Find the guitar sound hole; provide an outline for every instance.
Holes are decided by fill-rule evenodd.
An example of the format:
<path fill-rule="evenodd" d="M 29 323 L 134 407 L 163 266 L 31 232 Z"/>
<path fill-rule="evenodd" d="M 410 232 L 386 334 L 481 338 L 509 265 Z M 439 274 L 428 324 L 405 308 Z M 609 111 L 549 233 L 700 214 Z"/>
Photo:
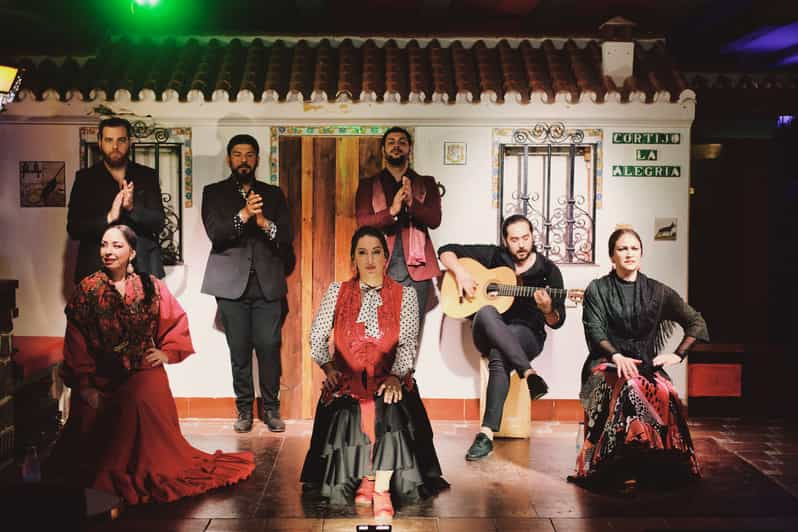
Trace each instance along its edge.
<path fill-rule="evenodd" d="M 486 287 L 486 296 L 489 298 L 494 298 L 498 296 L 499 295 L 498 290 L 498 286 L 494 283 L 489 283 Z"/>

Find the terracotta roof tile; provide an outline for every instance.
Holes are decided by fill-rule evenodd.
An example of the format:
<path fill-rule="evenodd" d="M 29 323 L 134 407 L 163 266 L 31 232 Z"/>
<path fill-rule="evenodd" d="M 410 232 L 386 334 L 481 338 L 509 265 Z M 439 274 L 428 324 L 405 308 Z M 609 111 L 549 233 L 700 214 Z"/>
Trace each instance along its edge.
<path fill-rule="evenodd" d="M 186 101 L 194 90 L 205 100 L 220 97 L 283 101 L 294 99 L 324 101 L 394 100 L 404 102 L 479 102 L 484 96 L 504 103 L 507 93 L 515 93 L 522 103 L 541 102 L 530 97 L 536 92 L 544 94 L 543 101 L 553 103 L 560 92 L 575 102 L 585 93 L 593 93 L 597 102 L 605 102 L 608 93 L 618 93 L 620 101 L 628 101 L 634 92 L 649 103 L 666 97 L 675 102 L 691 85 L 676 67 L 661 43 L 648 48 L 635 45 L 634 75 L 619 86 L 602 74 L 600 41 L 567 41 L 563 46 L 546 39 L 542 43 L 524 40 L 514 46 L 505 39 L 494 45 L 481 40 L 468 46 L 457 40 L 446 46 L 434 39 L 423 45 L 414 39 L 401 46 L 394 39 L 378 45 L 373 39 L 360 44 L 348 39 L 336 44 L 327 39 L 290 41 L 240 38 L 200 40 L 193 38 L 180 42 L 173 38 L 157 42 L 146 40 L 134 42 L 124 38 L 104 43 L 94 56 L 80 64 L 70 57 L 60 63 L 48 58 L 41 61 L 20 60 L 27 70 L 22 86 L 40 99 L 49 89 L 65 99 L 68 93 L 87 100 L 103 92 L 111 100 L 119 89 L 128 91 L 133 99 L 176 97 Z M 692 86 L 733 86 L 737 81 L 694 77 Z M 788 80 L 744 80 L 744 87 L 767 87 L 788 86 Z"/>

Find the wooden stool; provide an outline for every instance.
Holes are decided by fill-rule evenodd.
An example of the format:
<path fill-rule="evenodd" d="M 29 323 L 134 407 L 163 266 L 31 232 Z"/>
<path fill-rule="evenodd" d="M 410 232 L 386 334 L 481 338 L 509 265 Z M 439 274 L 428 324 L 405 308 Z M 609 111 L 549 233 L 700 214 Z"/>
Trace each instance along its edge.
<path fill-rule="evenodd" d="M 495 437 L 518 438 L 529 438 L 531 431 L 531 400 L 526 381 L 518 378 L 514 370 L 510 375 L 510 386 L 505 403 L 500 430 L 494 433 Z M 480 410 L 480 421 L 482 420 L 486 406 L 486 393 L 489 375 L 487 358 L 481 357 L 480 369 L 481 381 Z"/>

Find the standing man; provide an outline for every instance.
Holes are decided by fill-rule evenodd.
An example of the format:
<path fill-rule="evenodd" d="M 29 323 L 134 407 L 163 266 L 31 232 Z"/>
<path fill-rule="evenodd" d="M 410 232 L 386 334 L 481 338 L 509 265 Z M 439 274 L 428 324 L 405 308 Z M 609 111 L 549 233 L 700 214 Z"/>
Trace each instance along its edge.
<path fill-rule="evenodd" d="M 259 162 L 259 146 L 255 138 L 244 134 L 233 136 L 227 146 L 227 161 L 231 171 L 230 177 L 207 186 L 203 189 L 202 216 L 204 226 L 212 244 L 201 291 L 216 297 L 230 352 L 238 418 L 234 425 L 235 432 L 249 432 L 252 428 L 254 393 L 252 370 L 252 351 L 254 346 L 258 362 L 259 381 L 263 407 L 263 420 L 272 432 L 283 432 L 286 426 L 280 417 L 279 388 L 281 373 L 281 330 L 287 309 L 285 299 L 287 291 L 285 266 L 281 257 L 292 244 L 293 235 L 286 198 L 280 188 L 255 180 L 255 171 Z"/>
<path fill-rule="evenodd" d="M 472 332 L 475 345 L 488 360 L 489 376 L 486 395 L 486 405 L 481 429 L 467 453 L 466 460 L 473 461 L 487 457 L 493 451 L 493 433 L 499 430 L 509 386 L 509 373 L 515 370 L 519 378 L 526 379 L 531 398 L 537 399 L 548 393 L 546 382 L 531 368 L 531 362 L 542 351 L 546 335 L 545 324 L 554 329 L 561 327 L 565 319 L 564 300 L 553 301 L 545 290 L 535 290 L 533 299 L 518 297 L 503 315 L 490 305 L 484 306 L 474 315 Z M 502 224 L 503 246 L 487 245 L 445 245 L 439 249 L 440 259 L 444 266 L 455 275 L 459 289 L 465 297 L 473 297 L 477 287 L 475 280 L 457 260 L 461 257 L 472 258 L 488 268 L 507 266 L 513 268 L 523 286 L 563 288 L 561 271 L 554 263 L 534 250 L 532 223 L 525 217 L 518 214 L 508 217 Z"/>
<path fill-rule="evenodd" d="M 164 214 L 158 177 L 153 169 L 136 163 L 129 160 L 131 125 L 126 119 L 113 117 L 100 121 L 98 132 L 98 142 L 103 160 L 90 167 L 77 172 L 71 192 L 68 210 L 67 231 L 71 238 L 79 241 L 78 256 L 74 279 L 76 283 L 88 275 L 102 268 L 102 263 L 98 251 L 102 234 L 109 225 L 118 223 L 128 225 L 136 232 L 138 240 L 135 264 L 137 272 L 152 274 L 161 279 L 165 276 L 158 237 L 164 223 Z"/>
<path fill-rule="evenodd" d="M 392 127 L 384 133 L 381 144 L 386 166 L 380 173 L 360 181 L 356 196 L 356 213 L 358 226 L 369 225 L 379 228 L 386 234 L 390 252 L 388 275 L 404 286 L 413 286 L 418 296 L 421 321 L 426 311 L 427 299 L 433 278 L 441 274 L 428 230 L 437 228 L 441 222 L 441 198 L 435 179 L 431 176 L 420 175 L 409 167 L 409 158 L 412 142 L 409 132 L 400 127 Z"/>
<path fill-rule="evenodd" d="M 377 227 L 386 234 L 390 255 L 386 273 L 401 285 L 413 287 L 418 298 L 419 316 L 419 336 L 422 331 L 427 302 L 433 279 L 441 273 L 428 230 L 437 228 L 441 222 L 441 197 L 434 177 L 421 175 L 409 167 L 409 157 L 412 146 L 412 139 L 408 131 L 400 127 L 392 127 L 383 134 L 381 145 L 386 166 L 380 173 L 360 181 L 356 195 L 356 214 L 358 226 L 368 225 Z M 425 487 L 432 494 L 450 487 L 444 478 L 433 444 L 433 431 L 425 408 L 421 400 L 417 384 L 411 373 L 406 382 L 405 402 L 415 428 L 414 449 Z"/>

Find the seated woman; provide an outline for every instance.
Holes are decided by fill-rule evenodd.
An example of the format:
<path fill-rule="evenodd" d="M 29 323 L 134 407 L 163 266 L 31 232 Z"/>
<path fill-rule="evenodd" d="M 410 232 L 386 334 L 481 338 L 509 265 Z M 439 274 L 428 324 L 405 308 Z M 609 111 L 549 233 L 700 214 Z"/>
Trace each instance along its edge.
<path fill-rule="evenodd" d="M 356 276 L 347 282 L 331 284 L 324 297 L 311 330 L 311 353 L 326 375 L 322 395 L 318 403 L 311 441 L 301 476 L 301 482 L 320 488 L 321 495 L 334 504 L 346 504 L 354 498 L 355 503 L 373 505 L 375 519 L 390 519 L 394 513 L 391 495 L 402 501 L 416 501 L 423 493 L 424 479 L 418 464 L 413 418 L 405 403 L 403 388 L 412 387 L 412 373 L 417 343 L 419 314 L 416 295 L 412 287 L 403 287 L 384 273 L 389 250 L 384 235 L 375 227 L 363 226 L 353 234 L 350 253 L 356 269 Z M 438 461 L 433 449 L 429 453 Z"/>
<path fill-rule="evenodd" d="M 131 265 L 136 253 L 136 235 L 128 226 L 116 225 L 106 230 L 102 238 L 100 253 L 104 268 L 82 280 L 66 308 L 67 326 L 65 341 L 63 375 L 65 383 L 73 389 L 69 419 L 49 461 L 50 471 L 82 485 L 117 494 L 129 504 L 171 501 L 246 479 L 254 471 L 254 458 L 251 452 L 208 454 L 192 447 L 182 436 L 174 398 L 171 393 L 164 364 L 180 362 L 194 352 L 189 333 L 186 314 L 164 284 L 155 277 L 136 273 Z"/>
<path fill-rule="evenodd" d="M 581 399 L 586 412 L 585 440 L 577 459 L 576 474 L 568 480 L 579 482 L 625 482 L 632 485 L 642 472 L 686 478 L 699 476 L 699 468 L 679 397 L 664 368 L 682 362 L 696 340 L 709 341 L 705 320 L 672 289 L 639 272 L 643 246 L 639 236 L 633 229 L 623 228 L 611 233 L 608 250 L 615 270 L 588 285 L 584 298 L 583 322 L 590 353 L 583 369 Z M 660 354 L 676 322 L 684 329 L 684 337 L 674 353 Z"/>

